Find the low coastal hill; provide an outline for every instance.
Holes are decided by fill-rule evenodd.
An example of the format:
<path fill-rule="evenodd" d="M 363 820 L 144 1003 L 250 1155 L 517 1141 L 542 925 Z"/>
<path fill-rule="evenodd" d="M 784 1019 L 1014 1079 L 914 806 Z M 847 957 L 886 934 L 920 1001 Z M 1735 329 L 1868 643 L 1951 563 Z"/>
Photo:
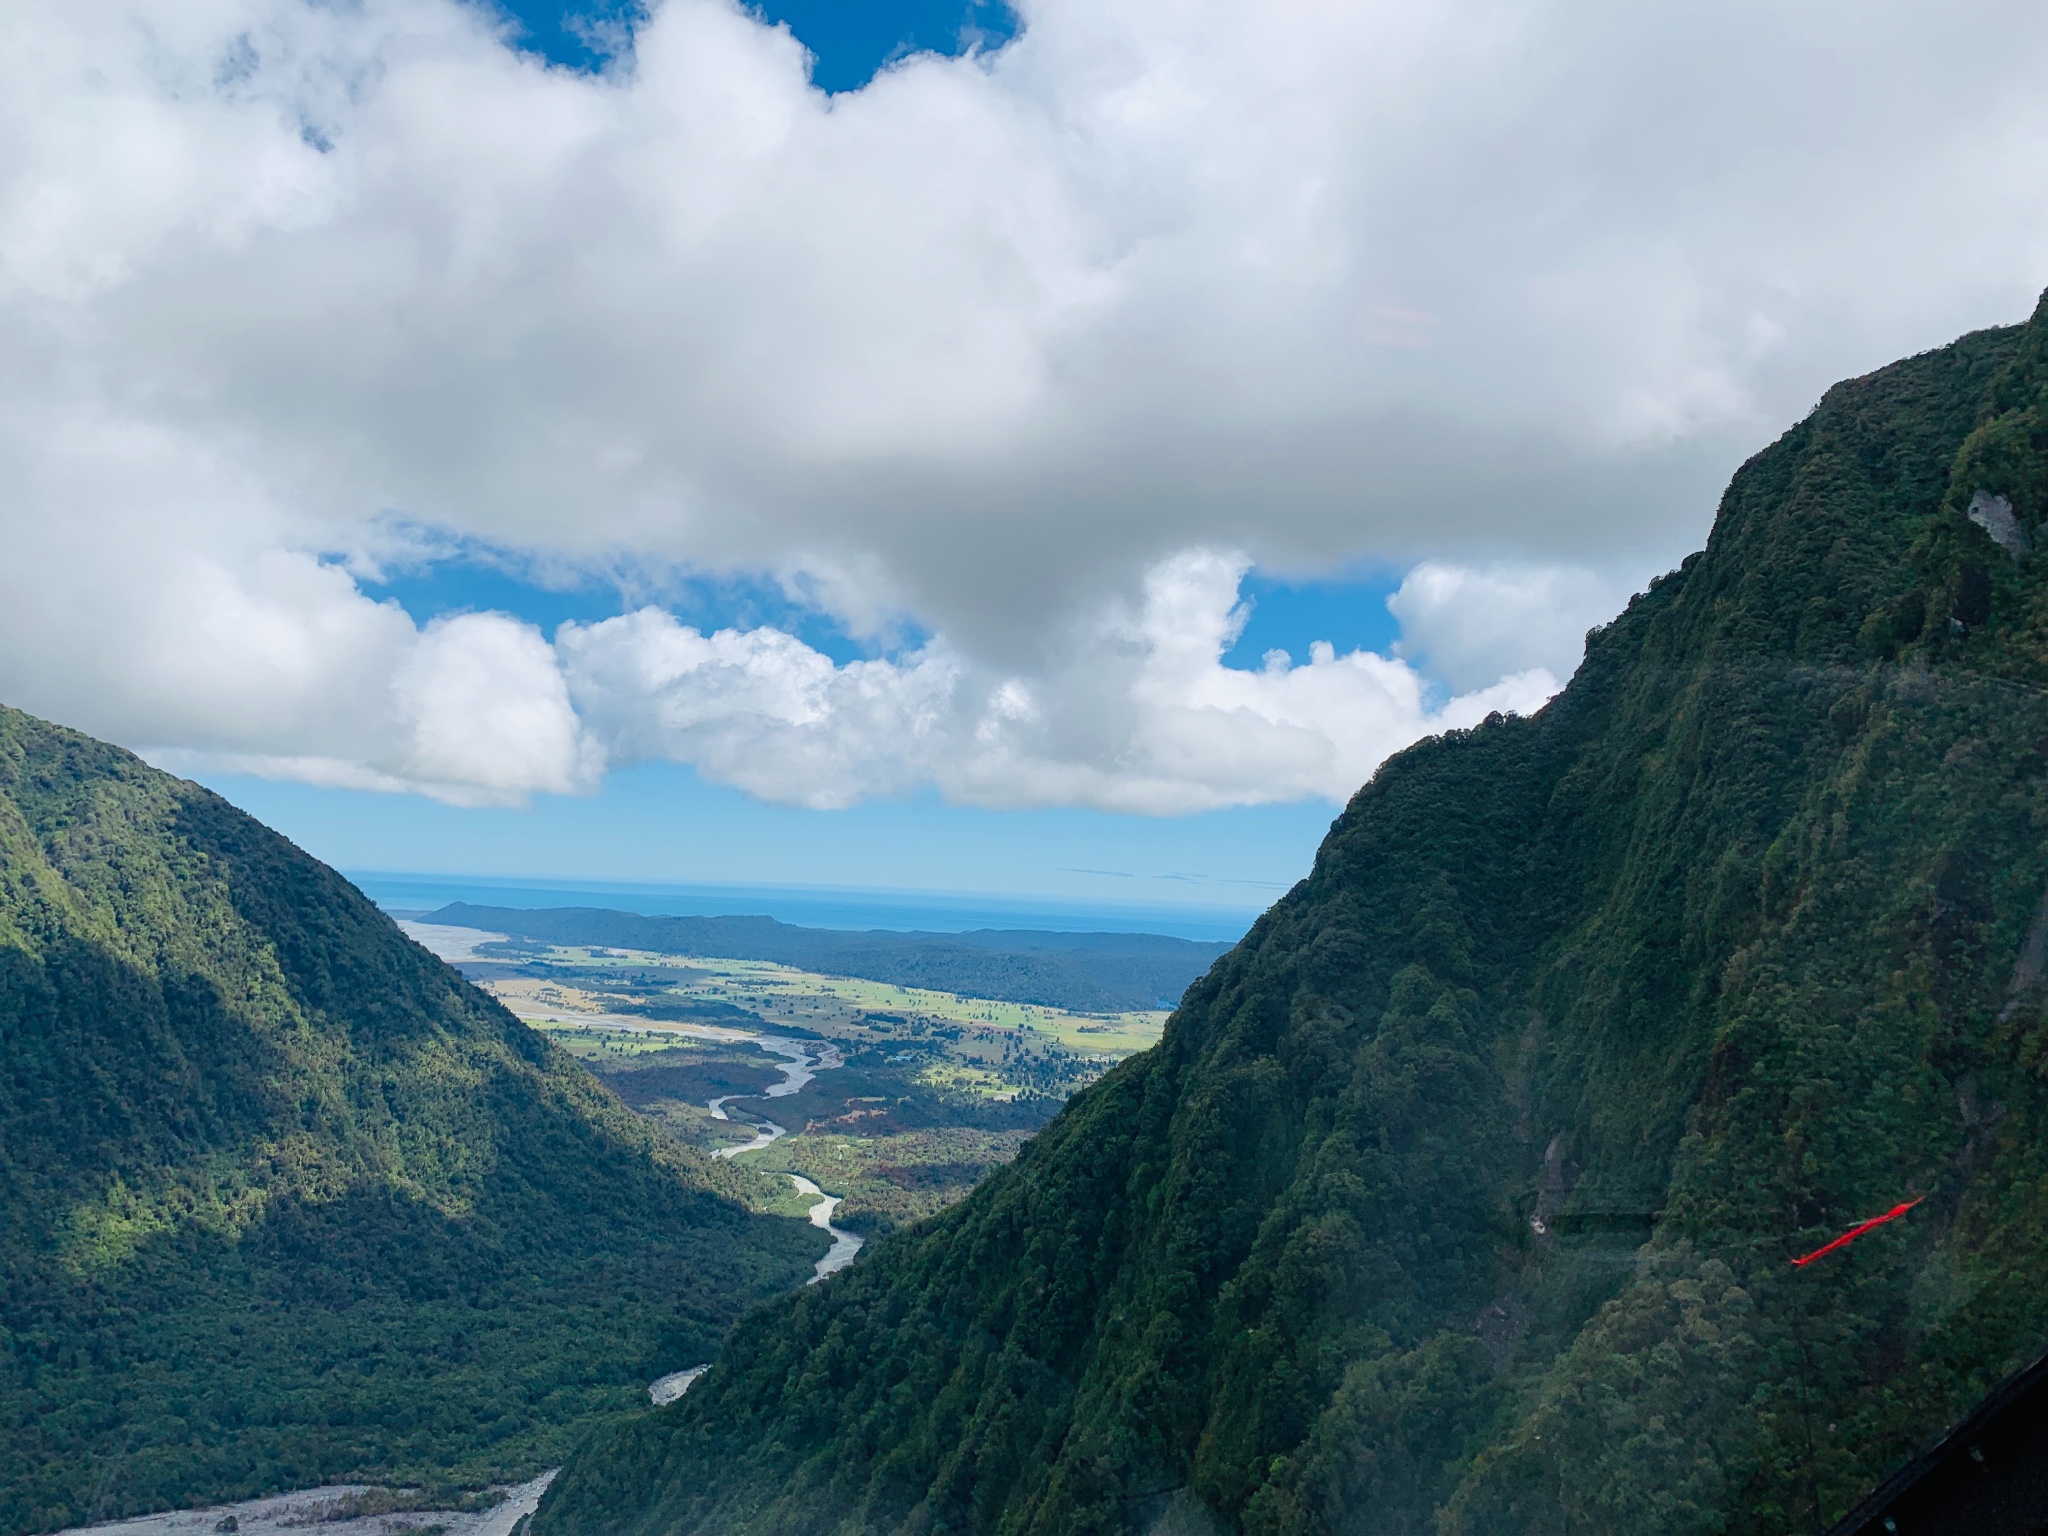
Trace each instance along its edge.
<path fill-rule="evenodd" d="M 422 916 L 426 923 L 475 928 L 555 945 L 598 945 L 676 955 L 766 961 L 808 971 L 970 996 L 1081 1011 L 1114 1012 L 1173 1007 L 1186 988 L 1232 946 L 1159 935 L 986 930 L 952 934 L 875 930 L 862 932 L 798 927 L 764 916 L 653 916 L 596 908 L 517 909 L 457 902 Z"/>

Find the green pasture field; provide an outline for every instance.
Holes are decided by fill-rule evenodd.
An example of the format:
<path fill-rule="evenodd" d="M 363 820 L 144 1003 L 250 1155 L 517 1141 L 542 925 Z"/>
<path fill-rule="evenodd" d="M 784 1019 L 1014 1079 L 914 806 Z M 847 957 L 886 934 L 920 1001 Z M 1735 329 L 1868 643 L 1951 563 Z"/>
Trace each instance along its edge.
<path fill-rule="evenodd" d="M 899 1015 L 906 1022 L 986 1029 L 1051 1041 L 1072 1052 L 1121 1059 L 1158 1043 L 1168 1013 L 1162 1010 L 1095 1015 L 807 972 L 769 962 L 668 956 L 597 948 L 532 946 L 533 959 L 592 973 L 587 979 L 598 987 L 606 970 L 627 972 L 654 966 L 688 973 L 662 996 L 744 1007 L 767 1021 L 836 1037 L 869 1038 L 896 1033 L 887 1022 L 873 1020 L 872 1014 Z"/>
<path fill-rule="evenodd" d="M 989 1171 L 1011 1160 L 1050 1107 L 1124 1058 L 1158 1043 L 1167 1015 L 1162 1011 L 1096 1015 L 808 972 L 769 962 L 669 956 L 598 948 L 521 946 L 521 957 L 547 969 L 484 983 L 616 1089 L 633 1108 L 673 1139 L 707 1152 L 744 1143 L 757 1113 L 789 1126 L 789 1135 L 730 1162 L 742 1199 L 759 1211 L 802 1216 L 810 1204 L 783 1177 L 798 1172 L 843 1200 L 836 1221 L 875 1236 L 933 1215 L 961 1198 Z M 733 1120 L 715 1120 L 704 1101 L 781 1062 L 743 1037 L 760 1029 L 829 1040 L 842 1052 L 846 1066 L 820 1073 L 800 1097 L 775 1100 L 734 1094 Z M 701 1004 L 704 1019 L 662 1019 L 640 1009 L 685 1009 Z"/>
<path fill-rule="evenodd" d="M 801 1173 L 826 1192 L 844 1199 L 833 1220 L 848 1228 L 874 1237 L 937 1213 L 964 1196 L 987 1172 L 1012 1160 L 1030 1135 L 1023 1131 L 991 1131 L 962 1127 L 877 1136 L 808 1133 L 784 1138 L 739 1160 L 754 1170 Z"/>
<path fill-rule="evenodd" d="M 526 1021 L 580 1060 L 626 1058 L 677 1050 L 699 1050 L 709 1055 L 745 1050 L 751 1052 L 755 1048 L 676 1032 L 676 1026 L 653 1023 L 645 1028 L 626 1029 L 613 1025 L 572 1024 L 568 1019 L 531 1019 Z"/>
<path fill-rule="evenodd" d="M 783 1175 L 800 1172 L 843 1201 L 840 1224 L 877 1236 L 931 1215 L 963 1197 L 986 1172 L 1011 1160 L 1031 1132 L 963 1125 L 881 1134 L 831 1132 L 806 1126 L 809 1101 L 741 1097 L 730 1120 L 715 1119 L 700 1099 L 633 1092 L 642 1067 L 682 1068 L 733 1065 L 757 1071 L 780 1060 L 746 1042 L 685 1036 L 675 1024 L 570 1023 L 536 1019 L 533 1024 L 627 1096 L 632 1107 L 670 1137 L 707 1152 L 752 1140 L 754 1111 L 794 1122 L 788 1136 L 731 1161 L 737 1193 L 750 1208 L 766 1214 L 806 1217 L 813 1199 L 797 1191 Z M 1017 1091 L 1002 1075 L 944 1057 L 877 1069 L 870 1043 L 862 1087 L 880 1071 L 913 1093 L 920 1086 L 969 1097 L 995 1108 Z M 859 1110 L 884 1100 L 861 1097 L 838 1106 Z M 830 1072 L 812 1081 L 828 1095 L 836 1085 Z M 987 1030 L 967 1041 L 970 1049 L 986 1040 Z"/>

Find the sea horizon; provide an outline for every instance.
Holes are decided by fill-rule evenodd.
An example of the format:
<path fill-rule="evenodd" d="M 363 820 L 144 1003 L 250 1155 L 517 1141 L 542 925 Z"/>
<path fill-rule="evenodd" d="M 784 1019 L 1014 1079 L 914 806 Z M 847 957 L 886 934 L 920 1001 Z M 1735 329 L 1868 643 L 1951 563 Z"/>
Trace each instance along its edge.
<path fill-rule="evenodd" d="M 408 915 L 431 912 L 454 902 L 521 908 L 600 907 L 652 916 L 766 916 L 793 925 L 826 929 L 955 932 L 992 928 L 1036 931 L 1149 933 L 1209 942 L 1239 940 L 1270 902 L 1256 908 L 1091 901 L 1073 898 L 894 888 L 585 880 L 383 871 L 342 870 L 343 874 L 384 911 Z"/>

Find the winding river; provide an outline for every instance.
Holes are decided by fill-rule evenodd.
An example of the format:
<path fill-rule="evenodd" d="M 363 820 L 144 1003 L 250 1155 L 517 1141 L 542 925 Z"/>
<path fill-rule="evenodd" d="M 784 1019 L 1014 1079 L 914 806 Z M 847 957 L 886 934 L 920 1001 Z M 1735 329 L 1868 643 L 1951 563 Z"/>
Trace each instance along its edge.
<path fill-rule="evenodd" d="M 708 1100 L 706 1107 L 716 1120 L 732 1121 L 725 1106 L 735 1100 L 784 1098 L 797 1093 L 820 1073 L 845 1066 L 843 1055 L 834 1043 L 763 1033 L 751 1033 L 718 1026 L 684 1024 L 654 1025 L 612 1014 L 563 1015 L 560 1011 L 513 1007 L 522 1018 L 582 1023 L 610 1030 L 653 1035 L 684 1034 L 731 1043 L 751 1043 L 784 1059 L 778 1064 L 783 1080 L 758 1093 L 724 1095 Z M 838 1228 L 830 1219 L 842 1198 L 826 1195 L 814 1182 L 794 1173 L 787 1175 L 800 1193 L 817 1197 L 808 1214 L 810 1222 L 833 1237 L 833 1245 L 815 1267 L 812 1284 L 849 1265 L 864 1243 L 862 1236 Z M 762 1115 L 752 1121 L 756 1135 L 747 1142 L 713 1151 L 714 1158 L 730 1158 L 766 1147 L 788 1133 L 788 1128 Z M 679 1372 L 661 1380 L 670 1383 L 689 1373 Z"/>
<path fill-rule="evenodd" d="M 846 1064 L 838 1048 L 830 1042 L 691 1024 L 657 1026 L 611 1014 L 577 1015 L 536 1008 L 519 1000 L 500 999 L 524 1019 L 586 1023 L 606 1029 L 645 1034 L 684 1034 L 734 1043 L 749 1042 L 781 1058 L 782 1080 L 758 1094 L 728 1094 L 707 1101 L 707 1108 L 716 1119 L 730 1121 L 725 1105 L 736 1099 L 776 1099 L 794 1095 L 821 1073 Z M 863 1246 L 862 1236 L 839 1228 L 830 1220 L 842 1198 L 825 1194 L 815 1182 L 792 1172 L 788 1176 L 799 1193 L 815 1198 L 808 1212 L 809 1223 L 831 1235 L 833 1245 L 815 1265 L 812 1285 L 850 1264 Z M 399 927 L 448 962 L 476 958 L 475 945 L 505 937 L 475 930 L 405 921 Z M 648 1386 L 650 1395 L 657 1406 L 678 1400 L 709 1367 L 706 1363 L 662 1376 Z M 787 1133 L 787 1127 L 763 1116 L 755 1119 L 753 1140 L 712 1152 L 715 1158 L 730 1158 L 768 1146 Z"/>
<path fill-rule="evenodd" d="M 762 1049 L 787 1058 L 780 1068 L 784 1075 L 783 1081 L 768 1088 L 761 1094 L 737 1094 L 721 1096 L 707 1101 L 707 1108 L 716 1119 L 730 1120 L 724 1106 L 733 1099 L 758 1097 L 772 1099 L 793 1095 L 812 1080 L 817 1072 L 841 1066 L 845 1063 L 836 1046 L 822 1042 L 815 1058 L 810 1053 L 809 1043 L 774 1035 L 742 1035 L 735 1038 L 749 1040 Z M 713 1153 L 714 1157 L 729 1158 L 767 1146 L 787 1132 L 785 1127 L 765 1118 L 756 1122 L 757 1137 L 745 1144 L 721 1149 Z"/>
<path fill-rule="evenodd" d="M 844 1066 L 844 1058 L 832 1043 L 803 1041 L 780 1035 L 728 1035 L 726 1038 L 743 1039 L 786 1059 L 779 1065 L 784 1079 L 761 1093 L 724 1095 L 707 1101 L 707 1108 L 716 1119 L 731 1121 L 725 1106 L 735 1099 L 761 1098 L 771 1100 L 795 1094 L 820 1072 Z M 831 1218 L 842 1198 L 826 1194 L 814 1181 L 791 1172 L 787 1175 L 800 1193 L 815 1199 L 808 1212 L 810 1222 L 833 1237 L 831 1249 L 814 1265 L 814 1275 L 808 1284 L 815 1284 L 851 1263 L 863 1245 L 863 1237 L 833 1225 Z M 681 1398 L 711 1366 L 702 1364 L 662 1376 L 649 1384 L 649 1395 L 655 1406 L 664 1406 Z M 764 1116 L 754 1119 L 755 1137 L 750 1141 L 714 1151 L 713 1157 L 730 1158 L 768 1146 L 788 1132 L 786 1127 Z"/>
<path fill-rule="evenodd" d="M 786 1098 L 798 1092 L 820 1073 L 845 1066 L 843 1055 L 832 1042 L 690 1024 L 653 1026 L 617 1015 L 569 1015 L 572 1020 L 612 1030 L 649 1034 L 686 1034 L 733 1043 L 749 1042 L 784 1059 L 778 1064 L 783 1080 L 758 1093 L 724 1095 L 708 1100 L 706 1107 L 716 1120 L 732 1121 L 725 1106 L 734 1100 Z M 833 1237 L 832 1248 L 816 1263 L 812 1284 L 851 1264 L 865 1239 L 834 1225 L 830 1219 L 842 1198 L 826 1195 L 813 1181 L 793 1173 L 787 1175 L 799 1192 L 817 1198 L 808 1213 L 810 1222 Z M 762 1115 L 752 1121 L 756 1135 L 749 1141 L 713 1151 L 713 1158 L 727 1159 L 768 1146 L 788 1133 L 788 1128 Z M 523 1016 L 565 1023 L 561 1012 L 514 1009 Z M 690 1373 L 680 1371 L 660 1380 L 673 1383 Z M 685 1382 L 674 1395 L 688 1389 Z"/>
<path fill-rule="evenodd" d="M 844 1066 L 844 1058 L 835 1045 L 766 1034 L 743 1036 L 765 1050 L 786 1058 L 780 1067 L 784 1079 L 758 1095 L 727 1095 L 709 1100 L 706 1106 L 716 1119 L 731 1120 L 724 1106 L 733 1099 L 757 1097 L 770 1100 L 795 1094 L 821 1072 Z M 863 1244 L 862 1237 L 834 1226 L 830 1220 L 842 1198 L 825 1194 L 815 1182 L 792 1172 L 788 1176 L 800 1193 L 817 1198 L 809 1211 L 809 1222 L 832 1236 L 834 1245 L 816 1264 L 813 1284 L 851 1263 Z M 714 1151 L 714 1158 L 731 1158 L 769 1145 L 787 1133 L 787 1128 L 764 1117 L 755 1120 L 756 1135 L 750 1142 Z"/>

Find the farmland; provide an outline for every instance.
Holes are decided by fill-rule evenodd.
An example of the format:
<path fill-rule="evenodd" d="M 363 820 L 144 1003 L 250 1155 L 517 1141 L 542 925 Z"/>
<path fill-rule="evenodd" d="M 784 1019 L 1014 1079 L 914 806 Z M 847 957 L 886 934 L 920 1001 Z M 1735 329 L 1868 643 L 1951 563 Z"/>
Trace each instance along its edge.
<path fill-rule="evenodd" d="M 787 1215 L 796 1209 L 783 1173 L 799 1173 L 844 1200 L 837 1220 L 870 1235 L 928 1216 L 957 1200 L 990 1170 L 1008 1161 L 1070 1094 L 1161 1037 L 1165 1011 L 1094 1014 L 816 973 L 766 961 L 687 958 L 606 947 L 484 941 L 465 954 L 462 967 L 510 1008 L 579 1059 L 667 1137 L 725 1156 L 761 1138 L 756 1125 L 769 1122 L 787 1133 L 734 1159 L 739 1169 L 778 1176 L 746 1181 L 758 1208 Z M 821 1066 L 793 1091 L 783 1089 L 787 1056 L 756 1043 L 762 1034 L 805 1048 Z"/>

